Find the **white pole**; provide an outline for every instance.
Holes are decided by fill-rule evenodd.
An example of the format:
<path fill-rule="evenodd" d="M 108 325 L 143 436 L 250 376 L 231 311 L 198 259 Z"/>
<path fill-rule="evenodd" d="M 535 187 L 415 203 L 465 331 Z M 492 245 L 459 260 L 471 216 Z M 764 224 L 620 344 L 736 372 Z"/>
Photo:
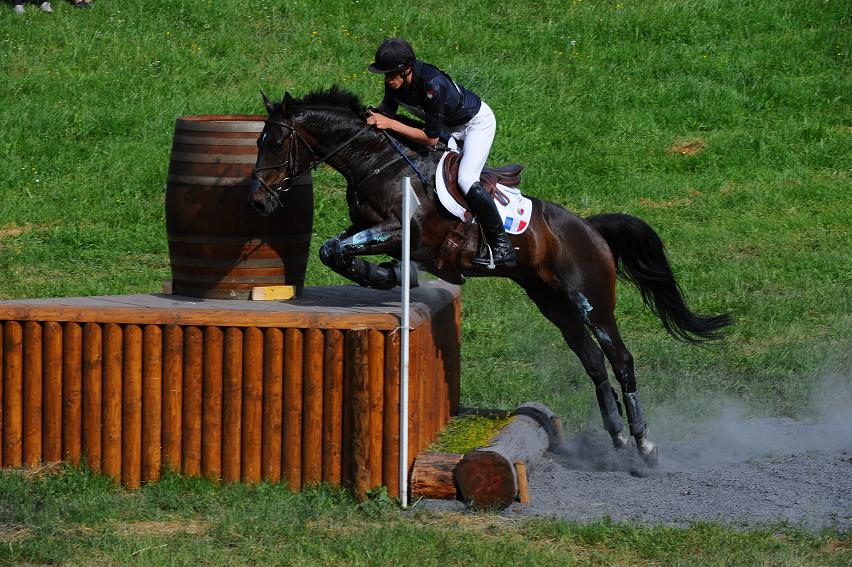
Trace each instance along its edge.
<path fill-rule="evenodd" d="M 408 505 L 408 424 L 409 368 L 410 285 L 410 221 L 420 204 L 412 188 L 409 176 L 405 177 L 403 185 L 403 196 L 402 287 L 401 358 L 400 425 L 400 496 L 402 508 L 406 509 Z"/>

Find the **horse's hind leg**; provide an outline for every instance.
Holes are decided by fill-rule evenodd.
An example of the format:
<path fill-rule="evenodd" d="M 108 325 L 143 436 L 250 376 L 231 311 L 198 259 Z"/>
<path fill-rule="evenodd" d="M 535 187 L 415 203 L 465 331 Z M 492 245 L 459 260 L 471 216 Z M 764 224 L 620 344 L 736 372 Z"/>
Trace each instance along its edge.
<path fill-rule="evenodd" d="M 578 357 L 596 387 L 596 396 L 603 421 L 604 427 L 611 437 L 614 447 L 622 449 L 630 440 L 625 433 L 621 415 L 621 408 L 608 377 L 603 354 L 589 334 L 579 313 L 568 304 L 565 297 L 558 294 L 543 284 L 524 284 L 519 282 L 544 316 L 559 328 L 566 343 Z"/>
<path fill-rule="evenodd" d="M 630 431 L 636 442 L 639 453 L 648 464 L 655 465 L 658 459 L 658 448 L 648 437 L 644 415 L 637 390 L 633 357 L 622 341 L 613 313 L 594 308 L 583 294 L 575 293 L 574 299 L 589 329 L 594 333 L 616 376 L 621 388 Z"/>

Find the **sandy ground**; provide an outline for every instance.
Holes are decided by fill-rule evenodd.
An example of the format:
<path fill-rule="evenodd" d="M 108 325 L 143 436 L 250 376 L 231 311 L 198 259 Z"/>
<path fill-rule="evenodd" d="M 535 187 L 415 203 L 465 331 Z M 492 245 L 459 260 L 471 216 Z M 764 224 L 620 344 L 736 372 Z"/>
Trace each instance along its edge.
<path fill-rule="evenodd" d="M 670 431 L 671 439 L 657 439 L 662 450 L 659 466 L 649 470 L 633 453 L 611 450 L 607 436 L 598 430 L 590 429 L 574 435 L 559 454 L 547 452 L 530 473 L 529 488 L 530 504 L 514 504 L 501 513 L 509 517 L 556 517 L 571 521 L 587 522 L 605 518 L 642 524 L 685 526 L 695 522 L 710 521 L 742 529 L 772 525 L 783 522 L 813 530 L 829 527 L 848 533 L 852 527 L 852 422 L 834 420 L 830 423 L 808 424 L 784 418 L 768 418 L 748 420 L 728 416 L 694 436 L 676 435 L 676 430 Z M 418 506 L 435 510 L 465 510 L 461 502 L 421 501 Z"/>

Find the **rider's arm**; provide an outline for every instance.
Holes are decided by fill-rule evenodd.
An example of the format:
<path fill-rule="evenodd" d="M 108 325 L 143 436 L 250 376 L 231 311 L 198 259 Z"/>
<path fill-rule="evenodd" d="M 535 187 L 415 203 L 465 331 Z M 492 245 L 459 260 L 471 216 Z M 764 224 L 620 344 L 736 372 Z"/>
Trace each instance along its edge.
<path fill-rule="evenodd" d="M 389 117 L 371 111 L 367 123 L 375 126 L 380 129 L 386 129 L 394 131 L 411 140 L 425 145 L 434 146 L 439 141 L 439 137 L 431 137 L 423 130 L 409 126 Z"/>

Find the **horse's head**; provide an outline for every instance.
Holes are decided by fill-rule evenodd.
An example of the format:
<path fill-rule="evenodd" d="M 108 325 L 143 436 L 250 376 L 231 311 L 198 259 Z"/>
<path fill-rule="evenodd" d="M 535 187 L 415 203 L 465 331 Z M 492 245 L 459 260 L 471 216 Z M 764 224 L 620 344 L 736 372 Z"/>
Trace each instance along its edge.
<path fill-rule="evenodd" d="M 315 156 L 309 144 L 296 129 L 293 117 L 294 99 L 286 92 L 281 102 L 272 102 L 262 93 L 269 116 L 258 140 L 258 157 L 253 173 L 254 180 L 250 188 L 249 205 L 261 215 L 269 215 L 281 205 L 281 195 L 290 190 L 292 184 L 312 166 Z"/>

